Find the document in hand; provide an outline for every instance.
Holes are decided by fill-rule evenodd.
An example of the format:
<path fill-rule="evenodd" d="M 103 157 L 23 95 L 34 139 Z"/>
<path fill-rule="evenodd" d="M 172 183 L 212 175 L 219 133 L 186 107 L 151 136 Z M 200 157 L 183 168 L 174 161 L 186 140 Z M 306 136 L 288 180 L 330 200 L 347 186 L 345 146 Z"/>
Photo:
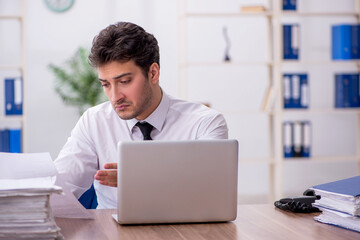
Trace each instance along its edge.
<path fill-rule="evenodd" d="M 354 177 L 332 182 L 314 186 L 312 189 L 314 190 L 316 195 L 320 195 L 321 199 L 315 201 L 314 206 L 318 207 L 323 213 L 316 217 L 315 216 L 315 220 L 324 223 L 333 225 L 360 232 L 360 176 Z"/>
<path fill-rule="evenodd" d="M 49 154 L 24 154 L 0 153 L 0 239 L 63 239 L 60 230 L 55 223 L 49 201 L 51 193 L 61 193 L 62 189 L 54 184 L 56 172 Z"/>

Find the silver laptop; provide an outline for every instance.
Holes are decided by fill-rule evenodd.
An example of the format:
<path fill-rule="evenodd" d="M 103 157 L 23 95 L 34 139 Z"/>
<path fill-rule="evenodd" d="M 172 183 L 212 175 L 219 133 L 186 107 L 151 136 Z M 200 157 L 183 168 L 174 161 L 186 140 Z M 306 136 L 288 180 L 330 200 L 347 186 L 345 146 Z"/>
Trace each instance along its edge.
<path fill-rule="evenodd" d="M 118 142 L 118 204 L 117 215 L 113 215 L 114 219 L 121 224 L 181 223 L 192 222 L 221 222 L 235 220 L 237 213 L 237 185 L 238 163 L 238 142 L 234 140 L 198 140 L 194 141 L 152 141 L 130 142 Z"/>

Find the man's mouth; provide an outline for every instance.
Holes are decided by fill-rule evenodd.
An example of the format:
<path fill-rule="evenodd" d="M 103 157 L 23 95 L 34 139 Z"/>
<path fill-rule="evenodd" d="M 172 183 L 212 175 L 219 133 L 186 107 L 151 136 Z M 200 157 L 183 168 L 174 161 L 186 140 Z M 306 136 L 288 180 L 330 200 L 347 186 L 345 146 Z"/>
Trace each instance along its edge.
<path fill-rule="evenodd" d="M 130 106 L 127 104 L 118 104 L 120 105 L 116 105 L 115 107 L 117 111 L 123 111 L 128 107 Z"/>

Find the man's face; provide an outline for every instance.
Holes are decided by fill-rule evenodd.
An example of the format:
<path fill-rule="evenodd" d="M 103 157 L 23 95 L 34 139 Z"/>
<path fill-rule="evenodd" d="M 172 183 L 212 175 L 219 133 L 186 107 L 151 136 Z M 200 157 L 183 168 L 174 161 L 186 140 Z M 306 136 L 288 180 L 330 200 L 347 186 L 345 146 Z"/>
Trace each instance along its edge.
<path fill-rule="evenodd" d="M 109 99 L 114 109 L 120 117 L 125 120 L 135 118 L 142 120 L 146 118 L 153 110 L 151 107 L 153 99 L 153 89 L 148 77 L 144 75 L 140 67 L 138 67 L 132 60 L 124 63 L 114 61 L 97 68 L 99 80 L 103 87 L 105 93 Z"/>

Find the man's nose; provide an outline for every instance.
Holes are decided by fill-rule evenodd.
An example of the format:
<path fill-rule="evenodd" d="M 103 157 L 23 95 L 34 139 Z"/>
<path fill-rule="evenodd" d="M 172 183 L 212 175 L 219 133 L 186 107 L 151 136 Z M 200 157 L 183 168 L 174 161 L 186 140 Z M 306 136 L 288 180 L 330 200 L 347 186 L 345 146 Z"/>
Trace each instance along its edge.
<path fill-rule="evenodd" d="M 113 102 L 117 102 L 123 99 L 125 96 L 121 90 L 115 87 L 112 90 L 111 95 L 111 99 L 109 99 Z"/>

